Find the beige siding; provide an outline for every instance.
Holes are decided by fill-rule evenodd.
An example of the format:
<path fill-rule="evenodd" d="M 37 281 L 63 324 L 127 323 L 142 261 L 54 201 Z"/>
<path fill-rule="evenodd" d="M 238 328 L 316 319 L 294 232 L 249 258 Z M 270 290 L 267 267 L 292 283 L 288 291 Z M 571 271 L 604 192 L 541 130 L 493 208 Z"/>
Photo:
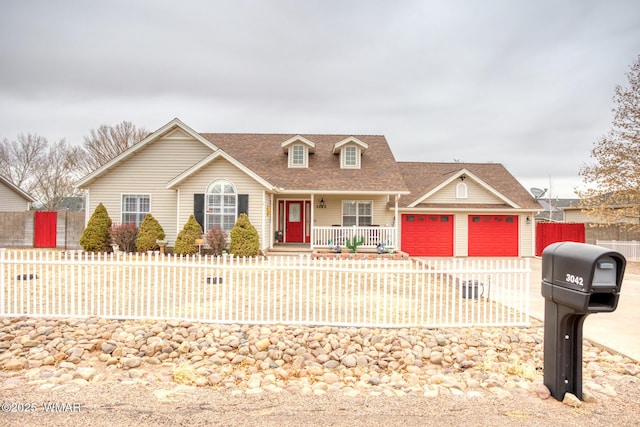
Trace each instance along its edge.
<path fill-rule="evenodd" d="M 530 257 L 535 255 L 535 230 L 534 211 L 529 214 L 523 214 L 519 215 L 519 227 L 520 231 L 519 242 L 519 255 L 522 257 Z M 531 220 L 527 224 L 527 216 Z"/>
<path fill-rule="evenodd" d="M 0 182 L 0 211 L 15 212 L 21 212 L 29 210 L 29 204 L 27 200 L 7 186 L 2 182 Z"/>
<path fill-rule="evenodd" d="M 265 188 L 241 170 L 224 159 L 219 158 L 203 168 L 180 184 L 179 211 L 178 217 L 174 217 L 174 223 L 179 221 L 178 229 L 182 228 L 193 211 L 193 194 L 204 194 L 207 188 L 212 181 L 219 179 L 225 179 L 231 182 L 236 188 L 237 194 L 249 194 L 249 220 L 256 229 L 261 237 L 262 246 L 263 250 L 268 241 L 268 234 L 269 228 L 263 220 L 263 214 L 266 215 L 268 198 L 264 194 Z"/>
<path fill-rule="evenodd" d="M 383 226 L 391 226 L 393 223 L 394 211 L 388 209 L 387 196 L 356 196 L 334 195 L 325 196 L 321 195 L 316 195 L 314 201 L 317 205 L 322 197 L 327 205 L 326 209 L 318 209 L 314 207 L 314 221 L 316 226 L 321 226 L 342 225 L 342 202 L 345 200 L 369 200 L 373 202 L 372 220 L 372 224 Z"/>
<path fill-rule="evenodd" d="M 459 180 L 455 180 L 444 187 L 428 198 L 425 202 L 430 203 L 463 203 L 467 204 L 472 203 L 483 204 L 496 203 L 503 204 L 503 201 L 485 188 L 470 179 L 468 179 L 463 182 L 467 185 L 467 198 L 456 198 L 456 190 Z"/>
<path fill-rule="evenodd" d="M 113 222 L 121 222 L 121 203 L 123 194 L 151 194 L 151 212 L 162 226 L 170 241 L 174 242 L 177 234 L 176 221 L 176 206 L 177 200 L 176 191 L 166 189 L 166 183 L 211 153 L 211 149 L 192 138 L 188 138 L 183 134 L 175 132 L 150 143 L 139 152 L 122 161 L 115 167 L 90 184 L 87 210 L 89 216 L 100 202 L 104 204 Z"/>
<path fill-rule="evenodd" d="M 455 213 L 454 216 L 454 256 L 468 256 L 468 219 L 469 213 Z"/>

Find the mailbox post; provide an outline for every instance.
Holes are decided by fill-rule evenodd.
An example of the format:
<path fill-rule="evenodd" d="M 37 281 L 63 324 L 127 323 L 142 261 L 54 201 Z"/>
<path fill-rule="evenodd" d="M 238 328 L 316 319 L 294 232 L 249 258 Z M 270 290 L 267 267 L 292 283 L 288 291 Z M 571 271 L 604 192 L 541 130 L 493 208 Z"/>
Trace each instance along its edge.
<path fill-rule="evenodd" d="M 542 295 L 545 299 L 544 340 L 544 382 L 555 399 L 562 400 L 566 392 L 572 393 L 582 400 L 582 330 L 585 317 L 592 313 L 613 312 L 617 308 L 626 262 L 623 254 L 593 245 L 570 242 L 560 242 L 548 246 L 542 253 Z"/>

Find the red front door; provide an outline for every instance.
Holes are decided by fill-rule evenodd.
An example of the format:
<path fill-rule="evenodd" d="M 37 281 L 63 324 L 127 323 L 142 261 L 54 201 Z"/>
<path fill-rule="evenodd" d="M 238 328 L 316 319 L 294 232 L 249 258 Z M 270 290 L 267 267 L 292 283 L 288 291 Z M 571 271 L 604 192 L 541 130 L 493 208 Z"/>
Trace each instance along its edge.
<path fill-rule="evenodd" d="M 304 229 L 303 212 L 303 201 L 285 201 L 285 241 L 290 243 L 297 242 L 303 242 Z"/>

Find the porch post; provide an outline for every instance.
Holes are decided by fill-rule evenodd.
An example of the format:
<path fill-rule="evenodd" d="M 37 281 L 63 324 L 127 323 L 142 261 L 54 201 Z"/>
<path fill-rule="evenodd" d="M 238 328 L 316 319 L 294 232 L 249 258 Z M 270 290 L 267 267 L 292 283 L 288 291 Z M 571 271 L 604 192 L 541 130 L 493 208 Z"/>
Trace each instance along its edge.
<path fill-rule="evenodd" d="M 312 193 L 311 196 L 310 209 L 311 213 L 310 224 L 310 248 L 313 252 L 314 246 L 314 235 L 315 231 L 314 228 L 315 206 L 315 194 Z"/>

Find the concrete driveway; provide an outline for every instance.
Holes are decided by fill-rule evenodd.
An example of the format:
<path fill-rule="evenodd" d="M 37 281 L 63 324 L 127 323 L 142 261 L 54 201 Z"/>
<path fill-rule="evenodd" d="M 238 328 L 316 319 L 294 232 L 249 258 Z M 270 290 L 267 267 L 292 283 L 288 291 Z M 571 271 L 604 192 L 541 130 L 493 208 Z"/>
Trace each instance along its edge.
<path fill-rule="evenodd" d="M 609 313 L 590 314 L 585 320 L 583 327 L 583 337 L 606 348 L 629 357 L 640 362 L 640 336 L 637 331 L 640 326 L 640 262 L 628 262 L 622 284 L 620 299 L 616 311 Z M 545 301 L 541 294 L 541 258 L 531 258 L 531 265 L 532 271 L 531 278 L 530 301 L 530 311 L 531 317 L 544 321 L 544 311 Z"/>

